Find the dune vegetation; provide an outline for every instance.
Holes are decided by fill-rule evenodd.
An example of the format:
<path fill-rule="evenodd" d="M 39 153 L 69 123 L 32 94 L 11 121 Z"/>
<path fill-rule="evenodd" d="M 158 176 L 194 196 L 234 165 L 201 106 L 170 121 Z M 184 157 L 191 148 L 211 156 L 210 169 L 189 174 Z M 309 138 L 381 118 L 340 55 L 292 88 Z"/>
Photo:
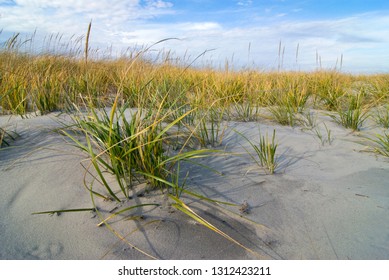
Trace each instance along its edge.
<path fill-rule="evenodd" d="M 388 104 L 388 94 L 389 80 L 387 74 L 367 75 L 354 75 L 342 73 L 335 70 L 319 70 L 311 72 L 290 72 L 276 71 L 270 72 L 246 69 L 238 71 L 229 68 L 228 62 L 224 69 L 189 67 L 194 62 L 178 58 L 172 58 L 170 53 L 161 52 L 151 57 L 149 50 L 155 45 L 138 50 L 128 51 L 118 58 L 98 58 L 97 52 L 90 49 L 87 39 L 85 44 L 81 39 L 71 44 L 63 46 L 57 37 L 52 36 L 44 42 L 51 47 L 41 47 L 42 51 L 28 51 L 37 48 L 25 46 L 34 44 L 33 39 L 23 40 L 17 34 L 7 40 L 1 48 L 0 57 L 0 83 L 2 95 L 0 101 L 3 114 L 9 113 L 22 115 L 37 111 L 44 113 L 71 108 L 72 104 L 82 105 L 87 101 L 88 105 L 101 106 L 112 106 L 116 96 L 120 96 L 120 102 L 126 103 L 131 107 L 140 107 L 145 100 L 158 105 L 167 96 L 164 107 L 168 107 L 173 101 L 178 106 L 184 104 L 199 111 L 209 109 L 210 104 L 225 118 L 246 121 L 259 119 L 259 109 L 266 107 L 270 116 L 279 123 L 287 125 L 294 125 L 298 115 L 308 109 L 322 109 L 341 115 L 354 110 L 363 111 Z M 209 113 L 207 118 L 215 119 L 216 115 Z M 359 113 L 350 118 L 363 117 Z M 55 44 L 61 45 L 54 49 Z"/>
<path fill-rule="evenodd" d="M 228 121 L 239 121 L 274 122 L 282 125 L 310 127 L 324 143 L 331 143 L 331 131 L 327 130 L 327 136 L 323 137 L 317 128 L 312 111 L 323 111 L 339 124 L 352 131 L 359 131 L 369 118 L 379 126 L 388 128 L 389 74 L 365 75 L 352 75 L 333 70 L 319 70 L 311 72 L 261 71 L 252 69 L 234 70 L 227 66 L 223 69 L 191 67 L 192 62 L 170 57 L 169 53 L 149 54 L 150 47 L 132 51 L 115 58 L 99 58 L 89 45 L 90 25 L 87 36 L 78 40 L 73 44 L 59 44 L 59 36 L 49 37 L 44 44 L 57 46 L 54 51 L 30 52 L 32 40 L 22 40 L 17 34 L 8 39 L 0 51 L 0 113 L 18 115 L 25 117 L 30 114 L 44 114 L 58 111 L 70 113 L 73 122 L 59 130 L 90 158 L 88 169 L 94 170 L 96 182 L 100 182 L 103 189 L 86 186 L 90 193 L 97 197 L 120 202 L 129 196 L 129 189 L 145 181 L 153 189 L 160 189 L 170 197 L 171 205 L 214 231 L 219 231 L 198 215 L 180 198 L 183 194 L 211 201 L 207 198 L 185 189 L 185 184 L 188 174 L 182 171 L 181 164 L 195 162 L 199 158 L 213 156 L 223 152 L 223 139 Z M 283 143 L 275 143 L 275 129 L 270 139 L 260 134 L 258 139 L 247 139 L 252 150 L 247 150 L 254 162 L 266 169 L 269 174 L 277 173 L 277 161 L 276 148 Z M 373 150 L 384 156 L 389 156 L 388 133 L 372 139 Z M 5 142 L 6 133 L 5 128 L 0 128 L 0 143 L 9 145 L 9 141 Z M 107 173 L 114 177 L 116 182 L 115 187 L 106 179 Z M 117 211 L 121 213 L 135 208 L 131 206 Z M 101 219 L 108 225 L 107 217 Z"/>

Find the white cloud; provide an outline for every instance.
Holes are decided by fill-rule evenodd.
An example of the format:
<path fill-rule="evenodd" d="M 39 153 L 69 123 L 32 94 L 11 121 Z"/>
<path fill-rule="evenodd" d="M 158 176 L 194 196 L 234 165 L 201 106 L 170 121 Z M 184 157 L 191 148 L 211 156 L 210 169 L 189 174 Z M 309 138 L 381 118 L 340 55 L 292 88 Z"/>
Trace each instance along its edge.
<path fill-rule="evenodd" d="M 184 31 L 204 31 L 221 30 L 222 28 L 220 24 L 213 22 L 193 22 L 195 23 L 190 23 L 178 25 L 178 27 Z"/>
<path fill-rule="evenodd" d="M 385 13 L 377 13 L 363 14 L 335 20 L 289 20 L 287 15 L 274 20 L 274 16 L 267 21 L 265 16 L 256 22 L 254 18 L 244 26 L 224 25 L 220 22 L 209 20 L 191 20 L 179 22 L 159 22 L 154 19 L 160 16 L 175 14 L 174 6 L 170 1 L 154 0 L 141 1 L 137 0 L 103 0 L 97 1 L 75 0 L 15 0 L 13 6 L 10 1 L 0 6 L 0 27 L 9 32 L 32 32 L 37 28 L 40 33 L 59 33 L 69 37 L 73 35 L 80 36 L 85 34 L 89 21 L 93 19 L 91 39 L 92 45 L 101 48 L 112 45 L 118 49 L 125 49 L 134 45 L 149 45 L 162 39 L 176 37 L 183 40 L 166 41 L 158 47 L 171 49 L 178 55 L 190 53 L 192 58 L 208 49 L 217 49 L 209 53 L 207 59 L 213 57 L 215 65 L 233 56 L 237 65 L 245 65 L 253 63 L 259 67 L 276 68 L 278 63 L 278 46 L 280 39 L 285 49 L 284 68 L 311 70 L 316 67 L 316 51 L 320 55 L 324 66 L 330 67 L 335 65 L 337 59 L 343 54 L 344 60 L 344 69 L 370 71 L 389 71 L 388 66 L 384 61 L 389 61 L 387 51 L 389 47 L 389 16 Z M 296 45 L 299 44 L 299 58 L 296 66 Z M 237 5 L 250 4 L 251 1 L 236 1 Z M 249 42 L 251 46 L 251 53 L 247 54 Z"/>
<path fill-rule="evenodd" d="M 234 55 L 236 63 L 244 66 L 253 62 L 256 66 L 266 68 L 276 68 L 278 64 L 278 48 L 280 40 L 285 49 L 284 68 L 298 70 L 314 70 L 316 66 L 316 52 L 320 56 L 323 68 L 333 68 L 343 54 L 343 70 L 352 72 L 365 71 L 369 72 L 380 71 L 389 71 L 387 63 L 389 56 L 387 52 L 389 48 L 389 16 L 382 14 L 366 14 L 337 20 L 305 21 L 285 21 L 266 26 L 225 29 L 221 28 L 213 33 L 206 33 L 198 40 L 189 37 L 187 42 L 182 42 L 189 50 L 193 49 L 198 53 L 206 49 L 217 48 L 216 52 L 223 62 L 224 58 L 230 58 Z M 296 64 L 296 53 L 297 45 L 299 45 L 299 53 Z M 251 51 L 248 55 L 248 46 L 251 42 Z"/>
<path fill-rule="evenodd" d="M 237 4 L 240 6 L 249 6 L 254 2 L 251 0 L 240 0 L 242 1 L 238 1 Z"/>
<path fill-rule="evenodd" d="M 169 2 L 160 0 L 154 1 L 149 0 L 144 4 L 138 0 L 102 0 L 98 1 L 80 0 L 14 0 L 15 5 L 0 6 L 0 11 L 3 28 L 6 30 L 21 31 L 28 31 L 37 28 L 42 31 L 47 32 L 63 32 L 67 33 L 71 32 L 80 33 L 80 26 L 83 26 L 92 19 L 96 22 L 103 26 L 121 28 L 120 25 L 126 25 L 131 21 L 147 19 L 170 12 L 169 9 L 173 5 Z"/>
<path fill-rule="evenodd" d="M 276 14 L 275 16 L 281 18 L 279 17 L 284 17 L 288 15 L 287 13 L 278 13 L 280 14 Z"/>
<path fill-rule="evenodd" d="M 161 1 L 162 0 L 158 0 L 156 1 L 147 1 L 149 6 L 149 7 L 153 7 L 158 9 L 165 8 L 169 8 L 173 7 L 173 4 L 171 2 Z"/>

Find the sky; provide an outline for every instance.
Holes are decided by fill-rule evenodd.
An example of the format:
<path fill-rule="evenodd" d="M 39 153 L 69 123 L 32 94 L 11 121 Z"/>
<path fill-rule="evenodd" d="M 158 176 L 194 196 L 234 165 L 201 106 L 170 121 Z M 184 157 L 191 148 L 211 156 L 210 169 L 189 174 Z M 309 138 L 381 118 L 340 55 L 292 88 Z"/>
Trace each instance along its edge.
<path fill-rule="evenodd" d="M 313 71 L 319 68 L 326 69 L 336 69 L 349 73 L 389 73 L 389 1 L 385 0 L 263 0 L 231 0 L 217 1 L 195 0 L 95 0 L 0 0 L 0 43 L 16 33 L 27 34 L 41 34 L 37 38 L 47 38 L 48 34 L 61 34 L 62 42 L 85 36 L 88 25 L 92 20 L 90 41 L 91 47 L 102 53 L 109 48 L 111 54 L 119 54 L 128 49 L 135 49 L 141 46 L 150 46 L 161 40 L 173 38 L 153 46 L 149 51 L 157 53 L 162 50 L 188 64 L 192 62 L 209 66 L 224 67 L 227 61 L 230 67 L 241 69 Z"/>

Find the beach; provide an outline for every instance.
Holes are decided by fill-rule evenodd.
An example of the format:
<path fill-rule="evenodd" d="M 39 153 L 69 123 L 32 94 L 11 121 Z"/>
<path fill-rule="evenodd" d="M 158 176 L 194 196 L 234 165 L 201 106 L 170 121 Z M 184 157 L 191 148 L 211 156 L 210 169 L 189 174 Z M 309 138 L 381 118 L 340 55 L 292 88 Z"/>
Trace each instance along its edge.
<path fill-rule="evenodd" d="M 322 140 L 312 131 L 300 126 L 290 127 L 268 122 L 226 122 L 226 133 L 219 149 L 224 150 L 219 155 L 200 159 L 200 163 L 215 169 L 218 173 L 197 165 L 182 166 L 189 172 L 185 188 L 214 200 L 232 203 L 241 207 L 209 202 L 183 195 L 182 199 L 199 215 L 227 235 L 230 239 L 215 232 L 171 206 L 168 197 L 159 190 L 149 190 L 142 184 L 130 191 L 130 198 L 121 203 L 99 199 L 91 200 L 91 196 L 84 183 L 92 180 L 85 168 L 89 159 L 65 136 L 57 131 L 69 118 L 64 114 L 53 113 L 25 118 L 14 116 L 0 116 L 0 126 L 19 135 L 0 151 L 0 245 L 0 259 L 84 260 L 111 259 L 235 259 L 358 260 L 389 259 L 389 163 L 387 158 L 371 152 L 365 144 L 367 136 L 372 137 L 380 129 L 368 123 L 358 133 L 345 129 L 320 112 L 315 112 L 319 115 L 318 128 L 325 135 L 326 129 L 332 131 L 328 141 Z M 271 134 L 276 129 L 278 165 L 274 174 L 270 174 L 256 164 L 248 154 L 251 145 L 236 132 L 242 133 L 253 142 L 257 141 L 259 132 Z M 143 204 L 148 204 L 117 216 L 106 225 L 98 226 L 102 220 L 96 211 L 58 212 L 53 210 L 94 208 L 93 202 L 105 216 L 122 207 Z M 50 214 L 31 215 L 43 211 L 54 211 Z"/>

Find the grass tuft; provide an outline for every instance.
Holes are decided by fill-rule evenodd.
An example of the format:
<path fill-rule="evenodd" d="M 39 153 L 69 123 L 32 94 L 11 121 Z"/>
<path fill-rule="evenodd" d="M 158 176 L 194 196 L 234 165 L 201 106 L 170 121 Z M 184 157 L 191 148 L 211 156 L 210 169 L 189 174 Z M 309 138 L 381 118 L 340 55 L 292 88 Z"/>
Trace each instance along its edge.
<path fill-rule="evenodd" d="M 278 145 L 275 140 L 276 132 L 274 128 L 272 138 L 269 138 L 267 132 L 265 137 L 259 133 L 259 142 L 260 143 L 256 144 L 250 140 L 244 135 L 241 133 L 236 131 L 239 135 L 243 137 L 251 146 L 255 153 L 249 151 L 248 149 L 244 148 L 253 160 L 258 166 L 263 167 L 271 174 L 275 172 L 278 165 L 278 158 L 276 154 L 277 149 Z"/>
<path fill-rule="evenodd" d="M 323 146 L 327 143 L 329 145 L 331 145 L 333 141 L 333 138 L 331 134 L 332 133 L 330 129 L 329 129 L 325 123 L 323 123 L 323 124 L 325 128 L 326 134 L 324 137 L 319 127 L 315 127 L 311 129 L 313 130 L 315 136 L 318 138 L 322 146 Z"/>
<path fill-rule="evenodd" d="M 389 107 L 388 105 L 384 107 L 377 110 L 377 111 L 373 117 L 377 124 L 385 128 L 389 128 Z"/>
<path fill-rule="evenodd" d="M 279 106 L 272 106 L 268 108 L 269 112 L 271 113 L 271 117 L 278 123 L 282 125 L 286 125 L 292 127 L 296 125 L 297 119 L 296 113 L 294 111 L 289 105 L 281 105 Z"/>
<path fill-rule="evenodd" d="M 347 98 L 346 108 L 344 109 L 340 107 L 338 110 L 338 115 L 330 115 L 333 120 L 346 128 L 349 128 L 355 131 L 359 131 L 362 126 L 364 122 L 368 117 L 369 115 L 367 110 L 363 108 L 363 97 L 360 93 L 356 95 L 352 95 Z"/>
<path fill-rule="evenodd" d="M 370 139 L 375 145 L 372 147 L 375 152 L 384 156 L 389 157 L 389 134 L 385 132 L 383 133 L 385 134 L 377 134 L 375 139 Z"/>

